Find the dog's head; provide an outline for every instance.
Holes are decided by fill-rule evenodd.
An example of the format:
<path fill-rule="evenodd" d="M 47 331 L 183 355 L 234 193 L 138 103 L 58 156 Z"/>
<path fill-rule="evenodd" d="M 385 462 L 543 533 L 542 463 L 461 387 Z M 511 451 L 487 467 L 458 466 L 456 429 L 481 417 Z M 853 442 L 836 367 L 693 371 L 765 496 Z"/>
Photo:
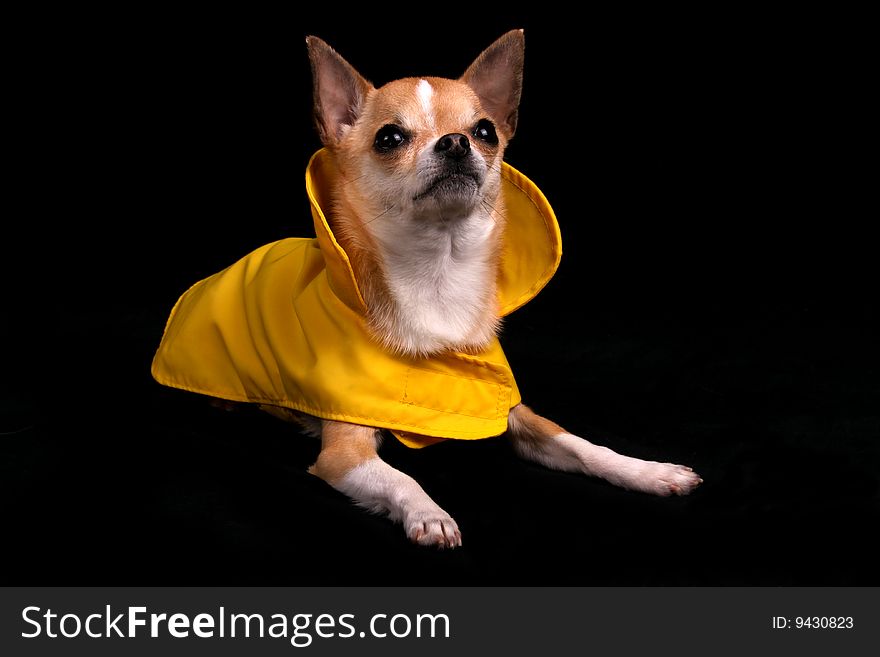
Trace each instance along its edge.
<path fill-rule="evenodd" d="M 366 222 L 455 221 L 493 207 L 498 193 L 503 152 L 516 127 L 522 79 L 524 39 L 521 29 L 506 33 L 485 50 L 458 80 L 431 77 L 399 79 L 376 89 L 324 41 L 309 36 L 307 42 L 314 80 L 315 117 L 321 139 L 334 154 L 343 178 L 342 201 Z"/>

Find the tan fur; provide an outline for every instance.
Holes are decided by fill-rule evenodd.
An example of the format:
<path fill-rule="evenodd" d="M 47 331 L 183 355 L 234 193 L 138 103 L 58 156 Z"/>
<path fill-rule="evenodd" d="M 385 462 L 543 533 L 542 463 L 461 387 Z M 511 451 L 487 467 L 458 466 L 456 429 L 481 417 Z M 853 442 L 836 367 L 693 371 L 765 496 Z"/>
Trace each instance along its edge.
<path fill-rule="evenodd" d="M 482 117 L 487 116 L 476 93 L 463 81 L 432 77 L 397 79 L 377 89 L 369 87 L 358 121 L 337 144 L 328 144 L 342 181 L 340 187 L 334 190 L 334 202 L 328 218 L 340 244 L 349 256 L 366 303 L 371 326 L 383 343 L 382 326 L 376 319 L 387 305 L 392 303 L 375 243 L 363 225 L 378 219 L 386 209 L 377 205 L 368 190 L 359 193 L 355 185 L 348 184 L 359 177 L 365 159 L 376 160 L 371 152 L 375 131 L 385 124 L 401 124 L 413 132 L 415 146 L 390 159 L 390 165 L 397 171 L 409 173 L 415 166 L 415 158 L 420 150 L 444 134 L 457 133 L 468 134 L 475 123 Z M 485 294 L 480 325 L 457 349 L 467 353 L 478 353 L 489 340 L 477 338 L 495 334 L 499 326 L 496 280 L 492 278 Z M 492 238 L 493 270 L 499 266 L 506 215 L 502 197 L 498 195 L 490 201 L 491 215 L 497 226 Z M 493 148 L 477 140 L 471 140 L 472 147 L 478 149 L 494 169 L 500 169 L 507 140 L 503 132 L 498 132 L 499 144 Z M 432 99 L 435 121 L 431 126 L 426 123 L 416 93 L 416 87 L 424 79 L 434 90 Z"/>
<path fill-rule="evenodd" d="M 509 431 L 515 439 L 526 441 L 537 448 L 542 442 L 562 433 L 567 433 L 563 428 L 554 422 L 536 414 L 524 404 L 520 404 L 511 409 L 508 419 Z"/>
<path fill-rule="evenodd" d="M 368 460 L 377 457 L 377 432 L 373 428 L 336 421 L 325 420 L 323 424 L 321 452 L 316 462 L 309 471 L 332 485 L 340 480 L 355 467 Z"/>
<path fill-rule="evenodd" d="M 334 190 L 333 204 L 330 210 L 328 218 L 338 242 L 348 255 L 368 310 L 373 309 L 384 303 L 389 303 L 390 295 L 374 241 L 364 227 L 364 223 L 375 218 L 360 216 L 356 209 L 358 202 L 345 193 L 344 189 L 353 174 L 347 172 L 339 165 L 337 156 L 337 166 L 341 171 L 343 189 Z"/>
<path fill-rule="evenodd" d="M 289 408 L 265 404 L 259 404 L 257 407 L 279 419 L 290 422 L 301 423 L 303 414 L 302 412 Z"/>

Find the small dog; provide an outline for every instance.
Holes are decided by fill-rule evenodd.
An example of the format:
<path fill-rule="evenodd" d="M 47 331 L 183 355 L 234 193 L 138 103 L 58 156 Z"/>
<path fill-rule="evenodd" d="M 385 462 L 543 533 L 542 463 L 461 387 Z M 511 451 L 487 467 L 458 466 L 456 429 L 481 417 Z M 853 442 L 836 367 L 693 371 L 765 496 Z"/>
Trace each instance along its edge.
<path fill-rule="evenodd" d="M 306 38 L 313 73 L 315 118 L 324 149 L 310 165 L 308 183 L 318 237 L 314 240 L 286 240 L 264 247 L 227 270 L 193 286 L 176 305 L 154 362 L 153 375 L 162 383 L 230 400 L 253 402 L 320 435 L 323 447 L 310 471 L 363 506 L 402 523 L 407 536 L 417 544 L 452 548 L 462 545 L 458 524 L 412 478 L 385 463 L 378 455 L 382 429 L 391 429 L 404 443 L 419 446 L 444 438 L 485 438 L 505 431 L 517 455 L 554 469 L 597 476 L 624 488 L 663 496 L 688 494 L 703 481 L 688 467 L 627 457 L 574 435 L 523 406 L 496 338 L 501 317 L 534 296 L 555 270 L 559 255 L 558 228 L 545 199 L 529 180 L 502 162 L 505 147 L 516 131 L 523 70 L 524 34 L 514 29 L 489 46 L 458 79 L 404 78 L 376 89 L 322 39 Z M 217 364 L 243 348 L 250 351 L 224 370 Z M 286 353 L 289 342 L 298 342 L 297 353 Z M 297 278 L 296 294 L 284 287 Z M 207 355 L 211 340 L 218 345 Z"/>

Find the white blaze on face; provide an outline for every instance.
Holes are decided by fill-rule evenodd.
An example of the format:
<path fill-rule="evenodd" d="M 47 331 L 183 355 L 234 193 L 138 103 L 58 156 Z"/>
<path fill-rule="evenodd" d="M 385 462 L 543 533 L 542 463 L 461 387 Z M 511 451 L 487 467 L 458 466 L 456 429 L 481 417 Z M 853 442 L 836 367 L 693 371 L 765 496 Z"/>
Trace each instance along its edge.
<path fill-rule="evenodd" d="M 430 83 L 426 79 L 421 79 L 418 83 L 416 89 L 416 93 L 421 109 L 426 121 L 431 128 L 435 130 L 435 123 L 432 103 L 433 93 L 433 89 Z"/>

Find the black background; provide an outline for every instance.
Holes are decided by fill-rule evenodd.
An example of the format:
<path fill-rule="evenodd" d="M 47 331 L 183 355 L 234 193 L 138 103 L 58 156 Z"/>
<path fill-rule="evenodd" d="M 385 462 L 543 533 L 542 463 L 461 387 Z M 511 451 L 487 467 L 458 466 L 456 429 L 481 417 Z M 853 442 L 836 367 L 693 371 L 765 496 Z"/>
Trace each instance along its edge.
<path fill-rule="evenodd" d="M 8 284 L 10 307 L 0 415 L 0 493 L 4 510 L 4 584 L 711 584 L 734 585 L 877 584 L 880 367 L 874 250 L 863 223 L 876 220 L 854 200 L 867 178 L 839 149 L 859 133 L 858 105 L 842 64 L 858 56 L 859 41 L 831 45 L 838 28 L 819 17 L 783 16 L 589 10 L 575 18 L 542 3 L 523 13 L 484 5 L 427 6 L 423 17 L 406 7 L 366 9 L 357 17 L 338 7 L 314 7 L 314 16 L 247 13 L 54 15 L 29 51 L 42 72 L 28 79 L 45 101 L 24 95 L 50 144 L 34 149 L 43 177 L 19 222 L 35 232 Z M 526 28 L 526 71 L 519 129 L 506 158 L 541 187 L 559 215 L 565 250 L 561 269 L 541 295 L 507 320 L 502 340 L 526 403 L 570 430 L 633 456 L 691 464 L 706 482 L 689 498 L 656 499 L 517 461 L 501 439 L 409 450 L 390 439 L 382 457 L 416 478 L 462 527 L 464 548 L 444 553 L 410 546 L 398 526 L 363 513 L 305 470 L 319 452 L 317 442 L 254 410 L 224 413 L 191 395 L 162 388 L 151 380 L 148 367 L 171 305 L 186 287 L 272 239 L 313 234 L 303 188 L 304 164 L 319 144 L 311 123 L 311 90 L 304 36 L 319 34 L 377 85 L 405 75 L 457 76 L 493 38 L 514 27 Z"/>

